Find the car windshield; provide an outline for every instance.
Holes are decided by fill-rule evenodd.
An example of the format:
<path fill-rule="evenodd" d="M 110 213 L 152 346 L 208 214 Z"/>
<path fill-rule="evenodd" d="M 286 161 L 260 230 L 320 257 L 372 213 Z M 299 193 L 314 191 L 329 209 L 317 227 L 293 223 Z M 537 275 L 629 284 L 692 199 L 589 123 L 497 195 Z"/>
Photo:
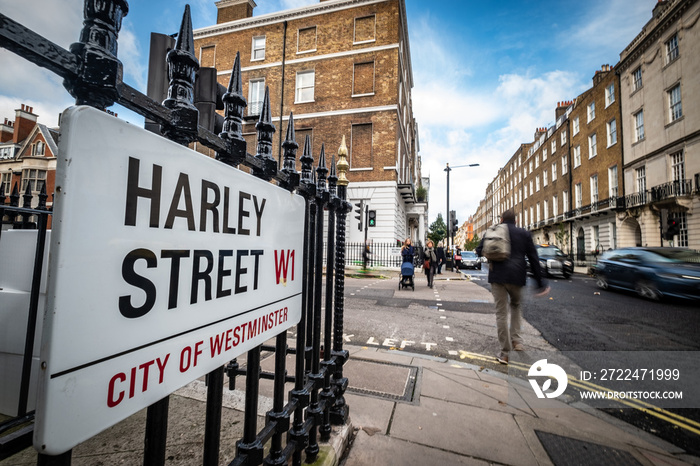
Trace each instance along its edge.
<path fill-rule="evenodd" d="M 564 255 L 562 251 L 558 248 L 554 247 L 540 247 L 542 248 L 538 248 L 538 253 L 539 257 L 553 258 L 554 257 L 563 257 Z"/>
<path fill-rule="evenodd" d="M 687 249 L 661 249 L 648 251 L 650 254 L 648 259 L 659 262 L 682 263 L 693 263 L 700 264 L 700 253 Z"/>
<path fill-rule="evenodd" d="M 462 252 L 461 255 L 463 259 L 475 259 L 477 258 L 476 253 L 475 253 L 471 251 L 464 251 L 466 252 Z"/>

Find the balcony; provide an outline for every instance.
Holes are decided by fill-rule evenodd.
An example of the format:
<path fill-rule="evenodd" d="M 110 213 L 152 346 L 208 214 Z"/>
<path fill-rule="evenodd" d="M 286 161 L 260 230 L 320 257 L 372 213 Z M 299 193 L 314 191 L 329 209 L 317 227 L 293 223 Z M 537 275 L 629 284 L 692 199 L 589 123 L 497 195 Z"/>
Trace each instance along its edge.
<path fill-rule="evenodd" d="M 625 201 L 624 203 L 626 208 L 638 207 L 647 204 L 650 198 L 648 190 L 641 192 L 635 193 L 625 196 Z"/>
<path fill-rule="evenodd" d="M 692 180 L 688 179 L 686 180 L 677 180 L 662 184 L 654 187 L 650 190 L 652 202 L 658 202 L 678 197 L 689 196 L 692 194 Z"/>

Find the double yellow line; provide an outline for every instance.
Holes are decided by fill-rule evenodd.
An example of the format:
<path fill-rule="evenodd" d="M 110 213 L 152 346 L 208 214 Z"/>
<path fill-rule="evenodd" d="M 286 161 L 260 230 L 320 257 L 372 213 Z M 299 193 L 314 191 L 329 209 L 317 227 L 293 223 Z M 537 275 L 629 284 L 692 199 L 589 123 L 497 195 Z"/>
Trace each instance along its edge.
<path fill-rule="evenodd" d="M 700 423 L 640 400 L 628 400 L 616 399 L 617 403 L 636 409 L 649 415 L 665 421 L 673 425 L 700 436 Z M 577 379 L 571 375 L 567 375 L 570 385 L 588 391 L 600 393 L 604 393 L 609 391 L 609 389 L 587 381 L 582 381 Z M 460 350 L 460 359 L 474 359 L 482 361 L 494 362 L 495 358 L 475 353 Z M 513 361 L 509 363 L 509 367 L 525 372 L 529 371 L 531 365 Z"/>

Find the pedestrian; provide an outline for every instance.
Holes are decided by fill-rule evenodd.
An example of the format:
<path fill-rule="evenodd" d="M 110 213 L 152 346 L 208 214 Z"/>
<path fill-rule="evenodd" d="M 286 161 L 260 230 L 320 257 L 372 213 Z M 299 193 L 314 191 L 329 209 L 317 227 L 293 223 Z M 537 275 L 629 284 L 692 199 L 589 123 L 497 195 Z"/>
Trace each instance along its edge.
<path fill-rule="evenodd" d="M 407 263 L 405 262 L 413 263 L 414 249 L 411 243 L 411 239 L 407 237 L 401 249 L 402 263 Z"/>
<path fill-rule="evenodd" d="M 427 277 L 428 285 L 431 289 L 433 286 L 433 281 L 434 277 L 437 267 L 437 258 L 436 253 L 434 248 L 434 244 L 432 240 L 428 240 L 426 246 L 424 253 L 424 272 Z"/>
<path fill-rule="evenodd" d="M 367 267 L 369 260 L 371 252 L 370 249 L 369 241 L 367 241 L 364 246 L 362 255 L 363 263 L 363 269 L 367 269 Z"/>
<path fill-rule="evenodd" d="M 525 256 L 528 258 L 537 287 L 536 297 L 547 295 L 550 289 L 543 277 L 540 269 L 538 255 L 530 233 L 526 230 L 515 226 L 515 212 L 511 208 L 502 213 L 501 222 L 507 225 L 510 238 L 510 257 L 502 261 L 489 261 L 489 270 L 488 281 L 491 285 L 496 308 L 497 335 L 501 349 L 495 356 L 500 364 L 508 364 L 510 350 L 524 351 L 522 336 L 520 335 L 522 315 L 521 308 L 522 289 L 526 284 L 526 269 Z M 483 238 L 476 250 L 477 254 L 481 257 L 484 241 Z"/>
<path fill-rule="evenodd" d="M 446 257 L 442 241 L 439 241 L 436 249 L 437 263 L 437 274 L 441 274 L 441 269 L 444 264 L 446 260 Z"/>

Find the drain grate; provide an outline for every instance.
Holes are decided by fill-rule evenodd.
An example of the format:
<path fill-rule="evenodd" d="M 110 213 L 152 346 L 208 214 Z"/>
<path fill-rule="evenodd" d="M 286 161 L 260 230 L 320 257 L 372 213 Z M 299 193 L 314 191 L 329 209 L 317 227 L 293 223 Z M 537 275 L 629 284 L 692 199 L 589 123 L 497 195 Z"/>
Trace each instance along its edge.
<path fill-rule="evenodd" d="M 576 464 L 578 466 L 596 466 L 604 464 L 607 466 L 642 466 L 629 452 L 598 444 L 583 441 L 541 431 L 535 430 L 538 437 L 555 466 Z"/>
<path fill-rule="evenodd" d="M 348 377 L 349 383 L 347 391 L 355 394 L 408 403 L 412 403 L 419 398 L 418 381 L 420 373 L 420 367 L 385 362 L 351 358 L 344 366 L 344 376 Z"/>

